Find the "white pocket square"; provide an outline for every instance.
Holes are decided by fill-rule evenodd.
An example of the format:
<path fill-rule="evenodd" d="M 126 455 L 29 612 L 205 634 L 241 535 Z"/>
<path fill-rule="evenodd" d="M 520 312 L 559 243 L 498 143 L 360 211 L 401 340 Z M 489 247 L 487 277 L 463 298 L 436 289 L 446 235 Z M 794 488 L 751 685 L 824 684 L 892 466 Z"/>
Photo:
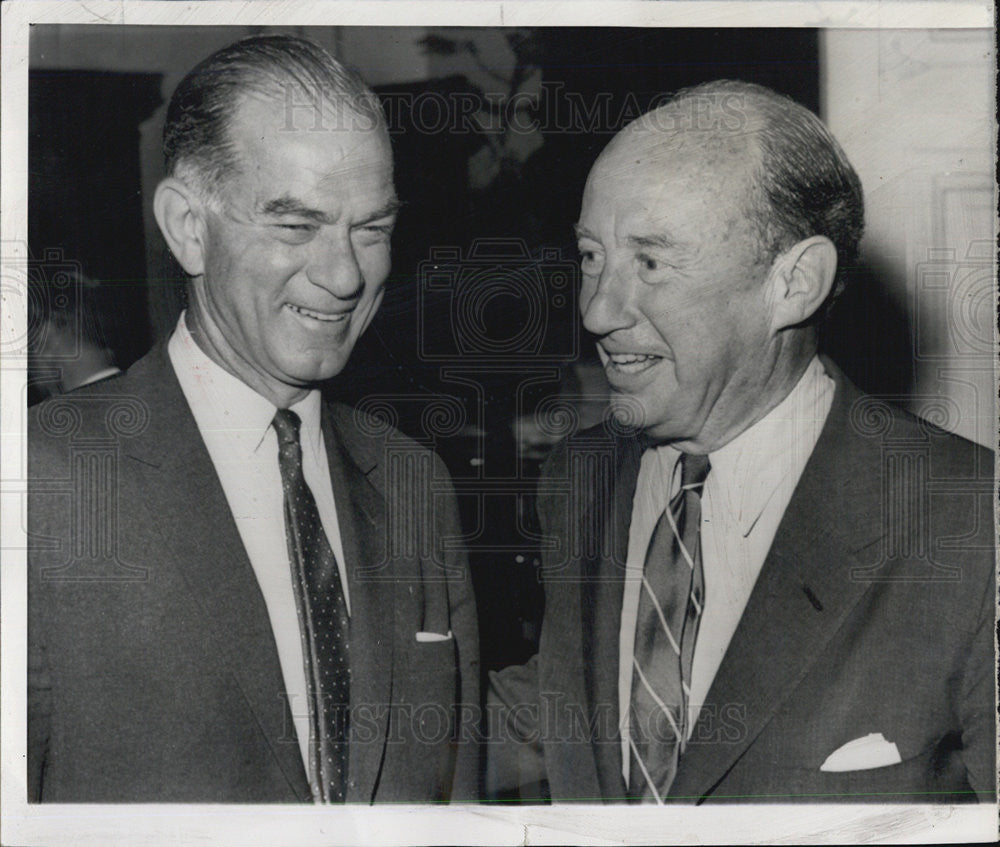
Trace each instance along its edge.
<path fill-rule="evenodd" d="M 434 632 L 419 631 L 415 633 L 416 642 L 423 643 L 444 642 L 452 639 L 453 635 L 450 630 L 445 634 Z"/>
<path fill-rule="evenodd" d="M 900 763 L 902 760 L 896 744 L 888 741 L 881 733 L 872 733 L 847 743 L 829 755 L 819 770 L 827 772 L 841 772 L 872 769 Z"/>

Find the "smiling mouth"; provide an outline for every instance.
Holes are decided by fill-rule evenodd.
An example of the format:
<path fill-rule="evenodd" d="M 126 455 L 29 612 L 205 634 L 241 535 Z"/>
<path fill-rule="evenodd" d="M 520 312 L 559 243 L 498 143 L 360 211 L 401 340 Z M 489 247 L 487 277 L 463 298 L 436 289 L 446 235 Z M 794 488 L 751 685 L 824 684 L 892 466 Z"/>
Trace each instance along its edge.
<path fill-rule="evenodd" d="M 284 306 L 297 315 L 324 323 L 338 323 L 343 321 L 351 315 L 352 310 L 334 313 L 328 313 L 320 312 L 288 303 Z"/>
<path fill-rule="evenodd" d="M 624 374 L 637 374 L 662 361 L 663 357 L 651 354 L 633 353 L 620 353 L 614 354 L 606 353 L 608 368 Z"/>

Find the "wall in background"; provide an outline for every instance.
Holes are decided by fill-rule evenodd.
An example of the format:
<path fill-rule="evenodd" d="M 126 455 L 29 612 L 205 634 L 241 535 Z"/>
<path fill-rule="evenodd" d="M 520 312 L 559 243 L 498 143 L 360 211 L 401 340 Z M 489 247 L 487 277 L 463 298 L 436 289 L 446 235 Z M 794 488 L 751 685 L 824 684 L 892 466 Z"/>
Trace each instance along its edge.
<path fill-rule="evenodd" d="M 334 52 L 340 60 L 357 69 L 369 84 L 374 87 L 421 80 L 430 78 L 430 60 L 420 43 L 429 31 L 424 27 L 337 27 L 337 47 Z M 310 28 L 312 34 L 317 28 Z"/>
<path fill-rule="evenodd" d="M 870 349 L 870 362 L 854 371 L 863 383 L 867 374 L 891 395 L 904 390 L 903 404 L 953 431 L 993 448 L 997 442 L 997 424 L 993 362 L 996 307 L 994 298 L 995 214 L 994 179 L 995 107 L 993 34 L 987 30 L 901 31 L 828 30 L 820 34 L 822 113 L 861 177 L 866 192 L 867 230 L 862 257 L 881 289 L 868 310 L 855 308 L 852 320 L 882 342 Z M 893 357 L 900 352 L 913 371 L 901 385 L 882 372 L 878 356 Z M 906 346 L 901 352 L 889 348 L 900 341 Z"/>

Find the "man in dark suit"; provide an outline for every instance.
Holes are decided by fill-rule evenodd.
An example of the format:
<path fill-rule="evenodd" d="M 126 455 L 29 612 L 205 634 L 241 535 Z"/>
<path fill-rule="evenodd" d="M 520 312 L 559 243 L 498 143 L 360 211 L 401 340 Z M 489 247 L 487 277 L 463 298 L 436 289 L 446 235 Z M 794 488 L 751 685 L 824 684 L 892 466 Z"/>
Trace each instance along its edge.
<path fill-rule="evenodd" d="M 189 276 L 189 305 L 172 336 L 120 376 L 34 408 L 29 425 L 29 798 L 36 801 L 359 802 L 476 799 L 478 750 L 458 727 L 478 701 L 478 650 L 474 608 L 450 482 L 438 459 L 382 422 L 321 398 L 317 385 L 339 372 L 380 304 L 396 207 L 389 142 L 378 103 L 363 82 L 310 41 L 267 35 L 238 42 L 206 59 L 181 82 L 169 106 L 164 139 L 168 175 L 157 188 L 154 213 L 170 248 Z"/>
<path fill-rule="evenodd" d="M 588 179 L 577 230 L 582 258 L 584 326 L 595 335 L 612 393 L 607 424 L 569 437 L 549 457 L 539 488 L 539 517 L 548 542 L 543 561 L 546 606 L 539 652 L 528 664 L 492 675 L 488 784 L 493 796 L 612 802 L 806 801 L 955 802 L 995 798 L 995 580 L 991 453 L 855 389 L 831 361 L 817 356 L 817 327 L 855 254 L 863 228 L 861 183 L 830 133 L 810 111 L 760 86 L 724 80 L 691 89 L 624 129 L 600 156 Z"/>

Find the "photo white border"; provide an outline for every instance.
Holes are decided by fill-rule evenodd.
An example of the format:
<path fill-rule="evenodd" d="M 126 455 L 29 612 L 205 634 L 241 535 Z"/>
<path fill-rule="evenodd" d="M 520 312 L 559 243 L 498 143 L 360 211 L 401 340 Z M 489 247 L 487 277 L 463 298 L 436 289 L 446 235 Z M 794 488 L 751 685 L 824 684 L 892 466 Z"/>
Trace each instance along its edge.
<path fill-rule="evenodd" d="M 4 442 L 0 463 L 0 550 L 0 659 L 2 784 L 0 788 L 0 844 L 146 845 L 163 842 L 255 845 L 412 844 L 466 843 L 470 844 L 925 843 L 993 841 L 997 836 L 997 806 L 766 805 L 656 808 L 567 804 L 551 807 L 456 806 L 359 807 L 147 805 L 26 805 L 25 800 L 25 746 L 26 614 L 25 539 L 20 507 L 25 487 L 23 426 L 25 373 L 23 359 L 0 361 L 0 433 Z M 607 26 L 914 28 L 993 28 L 993 3 L 932 0 L 917 2 L 712 0 L 573 2 L 435 0 L 431 2 L 312 0 L 161 2 L 154 0 L 70 2 L 63 0 L 10 0 L 2 4 L 2 55 L 0 59 L 0 174 L 0 350 L 7 350 L 26 334 L 26 299 L 23 289 L 27 223 L 27 100 L 29 24 L 38 23 L 178 25 Z"/>

